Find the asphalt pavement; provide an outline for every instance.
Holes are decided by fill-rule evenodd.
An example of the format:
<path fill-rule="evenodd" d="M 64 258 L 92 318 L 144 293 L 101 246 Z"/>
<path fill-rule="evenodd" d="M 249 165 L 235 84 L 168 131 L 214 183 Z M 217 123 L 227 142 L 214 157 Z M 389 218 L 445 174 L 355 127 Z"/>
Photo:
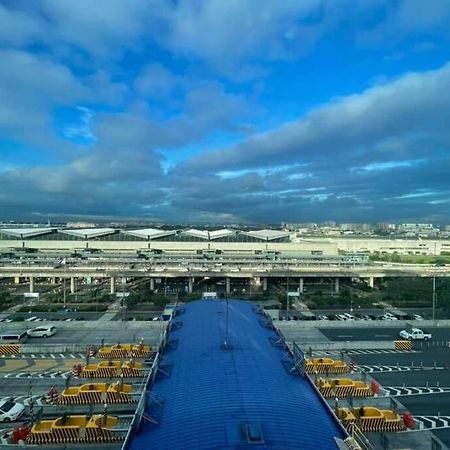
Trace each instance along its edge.
<path fill-rule="evenodd" d="M 391 340 L 402 339 L 398 336 L 400 331 L 406 327 L 393 326 L 391 327 L 358 327 L 356 322 L 355 324 L 344 328 L 325 328 L 319 329 L 329 340 L 336 341 L 342 341 L 355 340 L 364 341 Z M 430 332 L 433 336 L 433 341 L 437 341 L 450 342 L 450 327 L 424 327 L 424 331 Z"/>

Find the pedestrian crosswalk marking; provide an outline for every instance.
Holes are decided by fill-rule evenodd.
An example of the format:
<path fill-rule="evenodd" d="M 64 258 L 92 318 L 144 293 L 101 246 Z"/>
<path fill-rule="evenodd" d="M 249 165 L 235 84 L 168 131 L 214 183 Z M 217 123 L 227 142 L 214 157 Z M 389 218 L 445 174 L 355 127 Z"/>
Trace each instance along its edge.
<path fill-rule="evenodd" d="M 417 371 L 434 370 L 444 370 L 446 367 L 434 366 L 403 366 L 395 365 L 397 366 L 375 365 L 358 365 L 357 368 L 362 371 L 370 373 L 393 372 Z"/>

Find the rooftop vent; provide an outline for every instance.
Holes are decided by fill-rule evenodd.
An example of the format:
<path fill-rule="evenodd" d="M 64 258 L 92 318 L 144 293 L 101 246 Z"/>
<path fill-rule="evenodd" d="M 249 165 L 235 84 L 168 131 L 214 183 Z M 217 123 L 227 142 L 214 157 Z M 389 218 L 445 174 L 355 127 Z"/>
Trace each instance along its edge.
<path fill-rule="evenodd" d="M 242 428 L 243 436 L 247 443 L 252 444 L 263 444 L 265 443 L 262 431 L 260 424 L 256 423 L 243 423 Z"/>

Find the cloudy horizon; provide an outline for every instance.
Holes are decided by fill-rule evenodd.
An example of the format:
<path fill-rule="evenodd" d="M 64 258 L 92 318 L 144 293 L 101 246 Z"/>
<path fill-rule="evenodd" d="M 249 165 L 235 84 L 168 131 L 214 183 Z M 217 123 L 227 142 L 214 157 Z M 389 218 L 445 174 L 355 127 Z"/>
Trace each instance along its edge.
<path fill-rule="evenodd" d="M 450 5 L 447 0 L 399 0 L 337 1 L 312 0 L 276 2 L 269 0 L 192 0 L 183 2 L 155 0 L 107 0 L 67 2 L 56 0 L 0 0 L 0 220 L 17 219 L 44 221 L 55 218 L 128 218 L 165 223 L 266 223 L 289 222 L 425 222 L 450 223 Z"/>

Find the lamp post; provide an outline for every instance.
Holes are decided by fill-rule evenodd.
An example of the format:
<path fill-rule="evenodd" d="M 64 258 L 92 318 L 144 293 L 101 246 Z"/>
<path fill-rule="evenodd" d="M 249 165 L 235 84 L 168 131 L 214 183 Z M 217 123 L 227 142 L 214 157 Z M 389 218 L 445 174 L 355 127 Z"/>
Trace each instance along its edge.
<path fill-rule="evenodd" d="M 290 317 L 289 316 L 289 277 L 287 277 L 287 281 L 286 298 L 286 318 Z"/>
<path fill-rule="evenodd" d="M 432 290 L 432 319 L 434 322 L 435 318 L 436 298 L 436 274 L 434 271 L 433 275 Z"/>

